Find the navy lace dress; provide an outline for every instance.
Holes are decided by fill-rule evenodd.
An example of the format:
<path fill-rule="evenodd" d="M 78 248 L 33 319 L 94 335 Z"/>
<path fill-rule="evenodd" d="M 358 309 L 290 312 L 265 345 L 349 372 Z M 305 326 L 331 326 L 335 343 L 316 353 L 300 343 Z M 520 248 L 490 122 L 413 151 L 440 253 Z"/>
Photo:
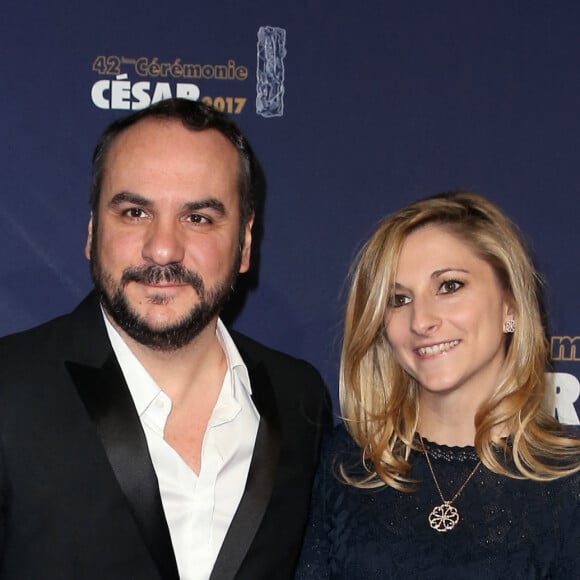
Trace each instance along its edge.
<path fill-rule="evenodd" d="M 538 579 L 571 580 L 580 579 L 580 474 L 548 483 L 512 479 L 497 475 L 481 466 L 454 503 L 460 515 L 460 522 L 450 532 L 437 532 L 430 527 L 428 517 L 433 507 L 442 504 L 423 454 L 415 453 L 411 456 L 413 478 L 422 483 L 415 493 L 402 493 L 388 487 L 372 490 L 363 490 L 343 484 L 337 474 L 337 465 L 343 463 L 351 474 L 362 473 L 359 463 L 359 452 L 343 427 L 337 427 L 325 445 L 313 494 L 311 516 L 296 577 L 300 580 L 370 580 L 375 578 L 405 580 L 501 580 Z M 448 447 L 425 442 L 436 475 L 445 498 L 450 500 L 479 461 L 473 447 Z"/>

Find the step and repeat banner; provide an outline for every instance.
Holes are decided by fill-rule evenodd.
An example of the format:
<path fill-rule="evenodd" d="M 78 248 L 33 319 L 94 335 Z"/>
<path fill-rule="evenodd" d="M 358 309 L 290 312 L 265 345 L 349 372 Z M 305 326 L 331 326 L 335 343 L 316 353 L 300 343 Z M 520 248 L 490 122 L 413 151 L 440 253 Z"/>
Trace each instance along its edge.
<path fill-rule="evenodd" d="M 579 425 L 580 329 L 579 289 L 580 143 L 580 5 L 576 2 L 369 1 L 357 4 L 343 0 L 268 2 L 130 2 L 105 0 L 91 4 L 62 0 L 55 3 L 4 0 L 0 22 L 0 117 L 3 153 L 0 158 L 0 244 L 2 255 L 2 282 L 0 286 L 0 334 L 28 328 L 73 308 L 92 287 L 83 251 L 86 234 L 91 153 L 101 130 L 116 118 L 172 95 L 202 100 L 231 114 L 248 135 L 263 168 L 266 196 L 254 267 L 231 314 L 234 327 L 272 346 L 310 360 L 321 370 L 335 399 L 346 276 L 355 253 L 384 215 L 419 197 L 459 187 L 479 192 L 494 200 L 523 230 L 545 279 L 554 372 L 554 411 L 563 422 Z"/>

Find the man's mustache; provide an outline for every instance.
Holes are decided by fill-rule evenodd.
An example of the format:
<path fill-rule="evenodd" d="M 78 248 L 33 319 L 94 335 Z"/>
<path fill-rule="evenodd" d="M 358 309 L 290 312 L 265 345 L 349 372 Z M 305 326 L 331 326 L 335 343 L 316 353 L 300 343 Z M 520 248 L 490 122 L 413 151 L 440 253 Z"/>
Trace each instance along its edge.
<path fill-rule="evenodd" d="M 186 284 L 192 286 L 201 299 L 205 293 L 205 288 L 201 277 L 195 272 L 188 270 L 182 264 L 176 263 L 165 266 L 153 265 L 136 266 L 125 269 L 121 279 L 121 285 L 123 288 L 130 282 L 134 282 L 153 285 L 161 283 L 176 284 Z"/>

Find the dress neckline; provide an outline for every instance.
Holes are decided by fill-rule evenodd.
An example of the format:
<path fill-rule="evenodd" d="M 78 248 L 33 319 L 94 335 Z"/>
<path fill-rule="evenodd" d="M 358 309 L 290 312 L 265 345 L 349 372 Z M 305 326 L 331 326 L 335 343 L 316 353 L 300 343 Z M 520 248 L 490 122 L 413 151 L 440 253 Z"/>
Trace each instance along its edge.
<path fill-rule="evenodd" d="M 474 446 L 452 446 L 433 442 L 423 436 L 423 441 L 426 449 L 431 459 L 438 460 L 442 460 L 451 462 L 460 462 L 478 460 L 479 459 Z M 422 451 L 418 453 L 422 455 Z"/>

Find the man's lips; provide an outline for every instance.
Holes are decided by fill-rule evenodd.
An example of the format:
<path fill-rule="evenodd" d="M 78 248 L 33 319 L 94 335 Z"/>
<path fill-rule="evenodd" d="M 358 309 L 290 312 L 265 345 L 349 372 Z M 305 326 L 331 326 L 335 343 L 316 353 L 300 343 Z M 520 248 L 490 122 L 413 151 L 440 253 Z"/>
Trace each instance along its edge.
<path fill-rule="evenodd" d="M 190 284 L 184 283 L 176 283 L 178 282 L 170 283 L 152 283 L 142 282 L 139 284 L 153 288 L 159 288 L 163 289 L 168 288 L 173 288 L 190 287 Z"/>
<path fill-rule="evenodd" d="M 124 270 L 121 280 L 121 285 L 125 288 L 131 281 L 153 289 L 159 291 L 186 286 L 190 286 L 196 291 L 199 296 L 203 296 L 205 292 L 203 281 L 197 273 L 187 269 L 182 264 L 173 264 L 161 267 L 155 265 L 131 267 Z"/>

